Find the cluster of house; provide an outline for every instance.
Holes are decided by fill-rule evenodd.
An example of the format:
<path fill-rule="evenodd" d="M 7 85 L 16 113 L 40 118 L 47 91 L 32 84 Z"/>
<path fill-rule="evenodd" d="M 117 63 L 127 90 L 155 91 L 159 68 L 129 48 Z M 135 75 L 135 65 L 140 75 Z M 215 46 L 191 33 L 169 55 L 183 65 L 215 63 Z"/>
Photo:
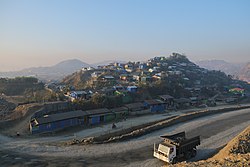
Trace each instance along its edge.
<path fill-rule="evenodd" d="M 168 109 L 175 109 L 176 106 L 181 107 L 186 107 L 191 106 L 195 99 L 185 98 L 176 99 L 169 95 L 160 95 L 158 99 L 146 100 L 142 102 L 130 103 L 118 108 L 109 109 L 105 108 L 89 110 L 85 111 L 80 110 L 72 111 L 67 111 L 69 103 L 61 102 L 63 104 L 57 105 L 49 105 L 49 107 L 46 107 L 45 110 L 37 111 L 32 117 L 30 121 L 30 132 L 33 134 L 52 132 L 75 126 L 86 126 L 86 127 L 103 123 L 124 119 L 128 116 L 139 115 L 154 113 L 160 113 L 165 111 Z"/>
<path fill-rule="evenodd" d="M 99 89 L 99 93 L 105 93 L 107 95 L 116 95 L 123 94 L 128 92 L 135 93 L 138 91 L 138 87 L 136 86 L 125 86 L 117 85 L 107 89 L 109 88 L 104 88 L 100 90 Z M 65 94 L 65 96 L 69 98 L 72 102 L 78 99 L 79 100 L 88 100 L 92 97 L 93 93 L 91 90 L 86 91 L 80 90 L 73 90 L 75 91 L 70 91 Z"/>
<path fill-rule="evenodd" d="M 206 104 L 217 105 L 214 103 L 222 97 L 219 93 L 213 97 L 209 99 L 193 97 L 187 98 L 182 98 L 176 99 L 169 95 L 160 95 L 158 99 L 144 100 L 143 102 L 139 102 L 126 104 L 122 107 L 110 109 L 104 108 L 84 111 L 80 110 L 74 111 L 69 111 L 68 109 L 70 103 L 61 102 L 61 105 L 51 105 L 44 110 L 38 111 L 33 115 L 30 121 L 30 131 L 32 134 L 36 134 L 49 132 L 53 132 L 70 127 L 77 126 L 90 126 L 108 122 L 115 121 L 126 118 L 127 116 L 140 115 L 152 113 L 157 113 L 166 111 L 167 109 L 186 108 L 190 106 L 196 106 L 200 105 L 202 108 L 203 106 L 199 104 Z M 233 100 L 229 98 L 230 102 Z"/>
<path fill-rule="evenodd" d="M 97 78 L 102 75 L 102 70 L 107 71 L 111 69 L 114 73 L 119 74 L 118 78 L 120 81 L 129 82 L 152 82 L 158 80 L 164 79 L 166 77 L 170 75 L 183 75 L 183 77 L 184 78 L 188 80 L 189 79 L 182 74 L 188 72 L 187 69 L 188 68 L 190 69 L 201 70 L 201 72 L 207 72 L 207 70 L 199 68 L 198 66 L 193 63 L 189 62 L 182 62 L 168 63 L 167 58 L 165 57 L 156 57 L 151 59 L 146 62 L 139 62 L 117 63 L 111 63 L 108 65 L 100 66 L 99 65 L 97 70 L 96 71 L 92 68 L 90 69 L 94 71 L 91 75 L 93 79 L 94 78 Z M 109 81 L 114 80 L 117 78 L 115 77 L 111 75 L 112 76 L 104 76 L 102 77 L 104 81 Z M 86 70 L 85 67 L 84 70 Z"/>
<path fill-rule="evenodd" d="M 163 112 L 167 109 L 174 105 L 174 100 L 172 96 L 167 95 L 163 95 L 159 97 L 161 99 L 145 100 L 144 102 L 140 102 L 127 104 L 122 107 L 110 109 L 104 108 L 84 111 L 80 110 L 75 111 L 61 112 L 49 114 L 49 113 L 45 111 L 39 111 L 33 115 L 30 121 L 30 132 L 33 134 L 44 133 L 49 132 L 53 132 L 70 127 L 82 125 L 80 126 L 88 126 L 95 125 L 108 122 L 115 121 L 126 118 L 129 115 L 139 115 L 149 113 L 154 113 Z"/>
<path fill-rule="evenodd" d="M 183 78 L 183 80 L 189 81 L 190 79 L 184 74 L 190 74 L 195 71 L 196 72 L 198 71 L 206 74 L 207 70 L 199 68 L 198 66 L 193 63 L 188 61 L 186 62 L 180 62 L 176 61 L 170 63 L 166 57 L 155 57 L 145 62 L 138 62 L 116 63 L 110 63 L 109 65 L 99 66 L 96 68 L 84 68 L 81 70 L 85 72 L 88 71 L 91 76 L 91 84 L 93 89 L 97 92 L 103 93 L 104 91 L 106 95 L 114 95 L 114 91 L 125 92 L 123 91 L 133 92 L 137 92 L 138 83 L 153 83 L 154 81 L 166 79 L 169 76 L 179 76 Z M 91 95 L 91 93 L 84 91 L 75 91 L 67 93 L 67 95 L 72 101 L 78 98 L 88 99 Z M 196 89 L 200 89 L 199 84 L 200 86 L 200 80 L 191 82 L 196 82 Z M 97 85 L 101 85 L 98 89 Z M 99 89 L 101 88 L 106 87 L 103 89 Z M 176 56 L 181 56 L 180 54 Z"/>
<path fill-rule="evenodd" d="M 187 81 L 191 80 L 187 74 L 191 75 L 196 72 L 206 73 L 208 70 L 200 68 L 192 62 L 186 61 L 170 61 L 165 57 L 155 57 L 145 62 L 138 62 L 116 63 L 111 63 L 108 65 L 98 66 L 97 68 L 89 67 L 81 70 L 90 74 L 91 78 L 88 82 L 89 82 L 92 88 L 91 90 L 76 90 L 72 89 L 65 95 L 72 101 L 79 99 L 90 99 L 94 91 L 100 93 L 110 96 L 111 95 L 122 94 L 128 92 L 136 93 L 138 90 L 139 83 L 153 83 L 154 81 L 166 79 L 169 76 L 177 76 L 182 78 L 183 80 Z M 47 87 L 55 91 L 62 91 L 65 86 L 63 85 L 50 84 Z M 201 87 L 200 80 L 193 80 L 191 81 L 195 86 L 191 88 L 187 87 L 186 89 L 191 89 L 195 88 L 195 92 L 199 91 Z M 178 58 L 183 56 L 175 53 L 174 55 Z"/>
<path fill-rule="evenodd" d="M 227 98 L 227 96 L 221 97 L 223 93 L 218 91 L 218 87 L 216 83 L 212 85 L 207 80 L 208 70 L 202 68 L 191 62 L 184 56 L 174 52 L 171 58 L 161 57 L 155 57 L 145 62 L 110 63 L 109 65 L 99 66 L 97 68 L 89 67 L 80 70 L 84 71 L 78 74 L 87 74 L 88 78 L 88 87 L 92 90 L 75 90 L 72 85 L 68 85 L 69 87 L 68 92 L 64 95 L 72 101 L 79 100 L 89 100 L 95 92 L 108 96 L 123 95 L 122 97 L 123 107 L 111 109 L 106 108 L 84 111 L 80 110 L 67 112 L 37 113 L 32 118 L 30 122 L 30 131 L 33 133 L 53 132 L 62 129 L 73 126 L 88 126 L 117 120 L 130 115 L 136 115 L 149 113 L 162 112 L 167 109 L 186 108 L 190 106 L 195 106 L 197 107 L 206 105 L 216 105 L 215 101 L 219 99 L 228 102 L 234 102 L 238 100 L 238 98 Z M 170 81 L 165 83 L 168 84 L 174 83 L 183 88 L 186 94 L 178 96 L 183 96 L 182 98 L 176 99 L 169 95 L 163 95 L 159 96 L 159 99 L 144 100 L 144 102 L 130 103 L 134 100 L 129 100 L 129 96 L 134 93 L 139 93 L 140 85 L 146 83 L 150 85 L 159 80 Z M 48 89 L 56 92 L 60 91 L 64 93 L 66 86 L 52 83 L 45 86 Z M 236 84 L 232 89 L 226 90 L 236 95 L 241 95 L 245 94 L 243 88 Z M 202 89 L 211 92 L 219 93 L 213 97 L 205 98 L 204 93 L 202 93 Z M 178 83 L 172 82 L 178 77 Z"/>

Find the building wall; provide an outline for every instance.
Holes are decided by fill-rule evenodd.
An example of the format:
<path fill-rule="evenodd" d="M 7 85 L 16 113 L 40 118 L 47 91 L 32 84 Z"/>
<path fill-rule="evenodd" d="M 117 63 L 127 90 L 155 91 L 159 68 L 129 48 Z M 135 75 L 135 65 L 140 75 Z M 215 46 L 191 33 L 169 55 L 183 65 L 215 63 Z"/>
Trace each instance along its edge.
<path fill-rule="evenodd" d="M 129 115 L 129 114 L 128 110 L 126 110 L 122 111 L 113 113 L 115 114 L 115 119 L 120 120 L 118 119 L 122 119 L 128 115 Z"/>
<path fill-rule="evenodd" d="M 104 121 L 107 122 L 113 121 L 116 117 L 117 116 L 113 113 L 109 114 L 108 114 L 104 116 Z"/>
<path fill-rule="evenodd" d="M 104 115 L 91 115 L 73 118 L 65 120 L 58 121 L 44 124 L 36 125 L 35 125 L 33 121 L 33 126 L 31 121 L 30 126 L 30 130 L 32 134 L 42 133 L 51 132 L 57 131 L 65 128 L 70 127 L 82 125 L 94 125 L 99 124 L 103 122 L 109 122 L 114 120 L 117 118 L 122 118 L 126 115 L 128 115 L 129 111 L 127 110 L 125 110 L 121 112 L 116 114 L 117 113 L 111 112 L 107 113 Z"/>
<path fill-rule="evenodd" d="M 151 113 L 150 109 L 146 109 L 148 110 L 139 110 L 130 112 L 129 114 L 133 116 L 143 115 L 146 114 Z"/>
<path fill-rule="evenodd" d="M 151 113 L 152 112 L 161 112 L 165 111 L 166 107 L 166 106 L 162 104 L 160 105 L 154 105 L 150 106 Z"/>
<path fill-rule="evenodd" d="M 99 124 L 100 122 L 100 115 L 96 115 L 98 116 L 93 116 L 89 117 L 89 123 L 90 125 Z"/>
<path fill-rule="evenodd" d="M 30 127 L 31 129 L 32 134 L 40 133 L 51 132 L 63 129 L 69 127 L 80 125 L 81 123 L 78 118 L 72 118 L 74 119 L 63 120 L 55 122 L 48 123 L 44 124 L 41 124 L 36 126 Z"/>

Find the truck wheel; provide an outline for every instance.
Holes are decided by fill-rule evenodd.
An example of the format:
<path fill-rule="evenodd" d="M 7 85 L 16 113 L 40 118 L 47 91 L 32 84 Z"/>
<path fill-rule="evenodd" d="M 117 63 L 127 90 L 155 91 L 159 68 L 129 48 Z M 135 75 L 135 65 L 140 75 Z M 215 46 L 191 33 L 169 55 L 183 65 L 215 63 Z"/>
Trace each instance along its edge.
<path fill-rule="evenodd" d="M 172 160 L 172 164 L 176 164 L 177 162 L 177 158 L 175 158 Z"/>
<path fill-rule="evenodd" d="M 195 157 L 197 153 L 197 152 L 194 148 L 191 152 L 191 157 Z"/>
<path fill-rule="evenodd" d="M 191 152 L 189 151 L 185 153 L 185 159 L 187 160 L 191 158 L 192 156 L 191 157 Z"/>

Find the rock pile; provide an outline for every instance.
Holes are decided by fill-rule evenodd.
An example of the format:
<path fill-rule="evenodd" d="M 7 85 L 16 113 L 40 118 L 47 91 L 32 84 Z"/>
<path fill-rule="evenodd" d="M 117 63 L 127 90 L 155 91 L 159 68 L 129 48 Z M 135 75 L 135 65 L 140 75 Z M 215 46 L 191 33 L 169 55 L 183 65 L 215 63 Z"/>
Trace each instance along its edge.
<path fill-rule="evenodd" d="M 250 132 L 244 135 L 240 135 L 239 138 L 238 142 L 236 143 L 235 144 L 230 151 L 230 153 L 235 154 L 245 154 L 250 152 Z"/>

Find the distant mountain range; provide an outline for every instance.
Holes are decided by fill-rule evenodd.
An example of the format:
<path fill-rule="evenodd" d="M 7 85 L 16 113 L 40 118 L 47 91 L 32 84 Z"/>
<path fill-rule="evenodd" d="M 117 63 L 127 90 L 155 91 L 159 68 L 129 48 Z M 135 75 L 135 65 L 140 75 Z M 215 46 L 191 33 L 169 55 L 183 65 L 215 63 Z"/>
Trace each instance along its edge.
<path fill-rule="evenodd" d="M 65 77 L 85 67 L 96 67 L 100 65 L 105 65 L 114 62 L 122 63 L 126 63 L 126 61 L 120 61 L 108 60 L 106 61 L 93 64 L 89 64 L 77 59 L 69 59 L 71 60 L 66 60 L 59 63 L 55 65 L 46 67 L 34 67 L 25 69 L 18 71 L 4 72 L 0 72 L 0 77 L 8 77 L 13 78 L 11 77 L 26 76 L 32 76 L 44 81 L 49 81 L 53 80 L 58 81 L 56 80 L 61 80 Z M 205 68 L 209 70 L 218 70 L 234 76 L 240 78 L 238 79 L 244 80 L 250 82 L 250 63 L 246 63 L 236 64 L 227 62 L 223 60 L 203 60 L 205 61 L 200 61 L 196 62 L 196 64 L 203 68 Z"/>
<path fill-rule="evenodd" d="M 100 65 L 105 65 L 113 62 L 126 63 L 125 61 L 119 61 L 109 60 L 93 64 L 89 64 L 77 59 L 69 59 L 71 60 L 66 60 L 59 63 L 55 65 L 46 67 L 33 67 L 25 69 L 19 71 L 1 72 L 0 73 L 0 77 L 8 77 L 10 78 L 22 76 L 32 76 L 44 81 L 56 81 L 60 80 L 69 75 L 85 67 L 96 67 Z"/>
<path fill-rule="evenodd" d="M 225 72 L 227 74 L 234 75 L 238 75 L 238 73 L 244 64 L 242 63 L 243 64 L 230 63 L 223 60 L 202 60 L 204 61 L 200 61 L 196 62 L 196 64 L 203 68 L 205 68 L 209 70 L 216 70 Z"/>
<path fill-rule="evenodd" d="M 53 66 L 45 67 L 35 67 L 24 69 L 20 71 L 2 72 L 0 72 L 0 77 L 8 77 L 27 76 L 33 76 L 38 78 L 38 79 L 47 81 L 52 80 L 59 80 L 72 73 L 84 67 L 89 67 L 90 65 L 86 63 L 76 59 L 69 59 L 71 60 L 66 60 L 59 63 Z"/>
<path fill-rule="evenodd" d="M 250 82 L 250 62 L 248 63 L 244 66 L 243 65 L 243 69 L 242 67 L 239 73 L 238 78 L 245 81 Z"/>
<path fill-rule="evenodd" d="M 202 60 L 204 61 L 200 61 L 196 62 L 196 64 L 203 68 L 205 68 L 209 70 L 218 70 L 224 72 L 229 75 L 233 75 L 233 76 L 245 81 L 250 82 L 250 62 L 248 63 L 230 63 L 223 60 Z"/>

